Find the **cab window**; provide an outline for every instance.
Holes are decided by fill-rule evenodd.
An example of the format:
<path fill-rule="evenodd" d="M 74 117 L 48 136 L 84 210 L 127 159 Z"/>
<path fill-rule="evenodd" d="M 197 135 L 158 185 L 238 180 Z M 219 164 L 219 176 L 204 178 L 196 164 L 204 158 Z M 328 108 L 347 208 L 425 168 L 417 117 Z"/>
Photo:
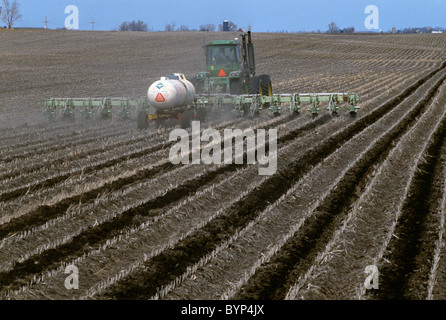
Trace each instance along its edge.
<path fill-rule="evenodd" d="M 240 57 L 238 47 L 233 45 L 229 46 L 209 46 L 207 50 L 207 64 L 212 65 L 225 65 L 236 64 L 240 63 Z"/>

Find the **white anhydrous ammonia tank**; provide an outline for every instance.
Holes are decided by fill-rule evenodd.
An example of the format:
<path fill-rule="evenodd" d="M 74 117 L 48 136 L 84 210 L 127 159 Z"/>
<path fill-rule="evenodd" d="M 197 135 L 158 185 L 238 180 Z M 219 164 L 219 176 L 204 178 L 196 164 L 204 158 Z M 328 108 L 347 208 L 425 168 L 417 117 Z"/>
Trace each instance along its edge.
<path fill-rule="evenodd" d="M 182 107 L 187 105 L 193 101 L 195 94 L 195 89 L 192 83 L 187 80 L 182 73 L 176 73 L 167 77 L 161 77 L 161 79 L 153 83 L 148 90 L 148 99 L 150 104 L 157 109 L 162 110 Z"/>

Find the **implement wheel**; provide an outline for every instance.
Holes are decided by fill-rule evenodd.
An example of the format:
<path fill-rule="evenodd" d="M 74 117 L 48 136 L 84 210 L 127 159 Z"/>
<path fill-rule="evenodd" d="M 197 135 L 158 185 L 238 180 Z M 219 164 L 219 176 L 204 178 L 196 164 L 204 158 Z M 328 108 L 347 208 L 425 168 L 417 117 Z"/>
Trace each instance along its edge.
<path fill-rule="evenodd" d="M 181 128 L 186 129 L 190 127 L 191 126 L 192 116 L 192 112 L 190 109 L 186 109 L 185 111 L 184 109 L 181 119 Z"/>
<path fill-rule="evenodd" d="M 137 120 L 137 125 L 138 129 L 142 130 L 147 129 L 148 125 L 147 120 L 147 113 L 145 111 L 141 111 L 138 113 Z"/>

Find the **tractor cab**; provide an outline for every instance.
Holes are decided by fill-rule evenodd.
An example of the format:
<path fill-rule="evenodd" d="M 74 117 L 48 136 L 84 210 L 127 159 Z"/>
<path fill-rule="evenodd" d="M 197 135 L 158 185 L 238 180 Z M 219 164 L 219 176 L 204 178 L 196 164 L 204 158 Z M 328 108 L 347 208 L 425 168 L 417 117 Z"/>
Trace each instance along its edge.
<path fill-rule="evenodd" d="M 212 75 L 215 71 L 217 74 L 211 76 L 218 76 L 218 72 L 222 67 L 227 75 L 232 70 L 240 70 L 241 66 L 240 52 L 239 50 L 238 43 L 235 39 L 234 41 L 212 41 L 205 46 L 206 62 L 206 71 L 210 71 Z"/>
<path fill-rule="evenodd" d="M 240 80 L 241 74 L 242 76 L 243 66 L 239 42 L 236 38 L 235 40 L 218 40 L 210 41 L 205 45 L 203 47 L 206 58 L 206 64 L 205 71 L 197 74 L 197 78 L 194 84 L 196 87 L 198 93 L 202 92 L 211 93 L 241 93 L 242 87 Z"/>
<path fill-rule="evenodd" d="M 206 66 L 205 71 L 199 72 L 192 81 L 198 94 L 204 93 L 205 94 L 219 93 L 236 95 L 241 94 L 257 94 L 262 92 L 262 87 L 261 82 L 263 82 L 263 86 L 270 86 L 269 76 L 261 81 L 259 77 L 255 77 L 255 72 L 254 49 L 251 39 L 251 33 L 249 30 L 246 34 L 241 34 L 241 44 L 237 38 L 233 40 L 218 40 L 210 41 L 203 47 L 206 58 Z M 266 93 L 272 90 L 265 90 Z"/>

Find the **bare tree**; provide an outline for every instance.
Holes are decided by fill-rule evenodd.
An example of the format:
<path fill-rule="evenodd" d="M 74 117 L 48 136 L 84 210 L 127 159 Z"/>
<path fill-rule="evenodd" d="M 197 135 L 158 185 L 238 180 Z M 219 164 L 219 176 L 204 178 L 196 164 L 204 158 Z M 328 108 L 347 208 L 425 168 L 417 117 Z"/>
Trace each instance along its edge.
<path fill-rule="evenodd" d="M 165 31 L 175 31 L 175 27 L 176 25 L 173 21 L 171 24 L 167 24 L 165 27 Z"/>
<path fill-rule="evenodd" d="M 147 31 L 147 24 L 140 20 L 136 21 L 132 21 L 129 25 L 129 29 L 132 31 Z"/>
<path fill-rule="evenodd" d="M 119 31 L 129 31 L 129 27 L 127 22 L 123 22 L 119 27 Z"/>
<path fill-rule="evenodd" d="M 200 25 L 199 30 L 200 31 L 215 31 L 216 27 L 214 24 L 207 24 L 205 25 Z"/>
<path fill-rule="evenodd" d="M 354 27 L 349 27 L 342 29 L 341 33 L 342 32 L 345 33 L 354 33 L 355 29 Z"/>
<path fill-rule="evenodd" d="M 133 20 L 132 22 L 124 22 L 120 25 L 119 30 L 122 31 L 148 31 L 147 24 L 140 20 L 137 21 Z"/>
<path fill-rule="evenodd" d="M 340 30 L 338 26 L 337 26 L 335 22 L 331 22 L 328 26 L 328 28 L 327 32 L 330 33 L 338 33 Z"/>
<path fill-rule="evenodd" d="M 9 30 L 10 29 L 11 29 L 16 21 L 20 19 L 21 19 L 22 15 L 19 12 L 19 3 L 15 0 L 11 3 L 7 0 L 3 0 L 3 4 L 4 8 L 2 12 L 1 19 L 1 20 L 7 24 Z"/>

